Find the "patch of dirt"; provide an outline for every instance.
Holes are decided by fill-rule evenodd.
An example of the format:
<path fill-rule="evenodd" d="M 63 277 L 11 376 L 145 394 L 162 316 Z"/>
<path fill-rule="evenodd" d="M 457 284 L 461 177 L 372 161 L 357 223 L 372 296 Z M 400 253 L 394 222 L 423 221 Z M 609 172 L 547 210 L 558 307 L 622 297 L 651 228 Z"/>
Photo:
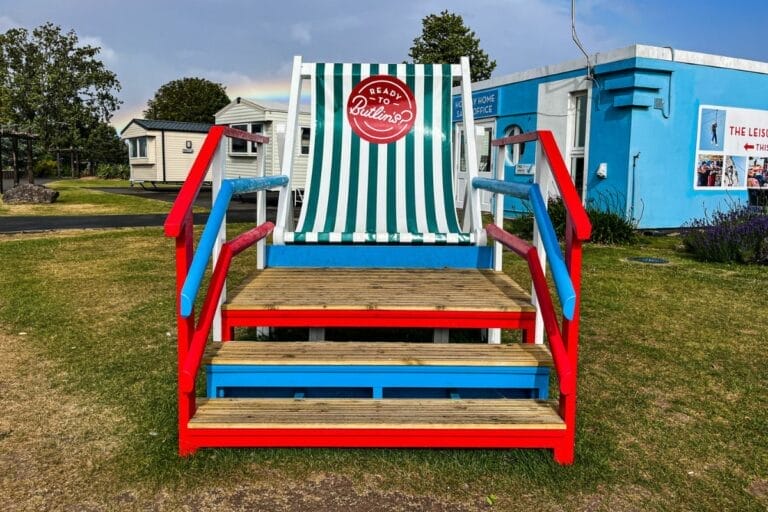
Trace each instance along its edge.
<path fill-rule="evenodd" d="M 387 511 L 468 511 L 489 508 L 478 500 L 471 506 L 466 503 L 446 502 L 434 497 L 414 495 L 399 491 L 381 489 L 375 480 L 360 482 L 336 474 L 315 474 L 301 481 L 290 480 L 278 471 L 247 467 L 242 480 L 226 487 L 198 486 L 191 492 L 169 488 L 154 492 L 117 481 L 112 469 L 111 458 L 129 438 L 125 417 L 98 403 L 86 403 L 84 398 L 65 394 L 52 385 L 50 376 L 60 371 L 52 364 L 33 352 L 28 335 L 7 335 L 0 332 L 0 427 L 0 510 L 17 511 L 146 511 L 247 511 L 256 510 L 318 512 L 344 510 Z"/>
<path fill-rule="evenodd" d="M 0 335 L 0 407 L 3 412 L 0 418 L 0 491 L 0 510 L 58 510 L 75 500 L 93 486 L 91 482 L 106 463 L 119 444 L 119 440 L 115 435 L 124 420 L 121 416 L 97 404 L 80 403 L 75 398 L 63 394 L 52 386 L 48 376 L 56 370 L 51 364 L 32 353 L 26 336 Z"/>
<path fill-rule="evenodd" d="M 768 504 L 768 480 L 764 479 L 756 479 L 747 487 L 747 492 L 759 500 L 763 503 Z"/>

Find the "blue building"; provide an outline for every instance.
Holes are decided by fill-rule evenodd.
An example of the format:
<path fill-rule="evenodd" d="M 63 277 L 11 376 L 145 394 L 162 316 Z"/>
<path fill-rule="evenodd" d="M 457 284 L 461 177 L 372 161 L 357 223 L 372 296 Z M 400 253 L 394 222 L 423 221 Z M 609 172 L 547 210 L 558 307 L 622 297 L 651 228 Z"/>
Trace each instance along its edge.
<path fill-rule="evenodd" d="M 585 203 L 608 207 L 633 217 L 641 228 L 669 228 L 681 226 L 692 219 L 737 202 L 754 201 L 768 192 L 768 63 L 676 50 L 672 48 L 637 45 L 592 56 L 589 74 L 584 59 L 527 71 L 472 84 L 481 173 L 492 174 L 495 165 L 489 142 L 493 138 L 541 129 L 552 130 Z M 535 163 L 535 148 L 521 146 L 505 154 L 505 179 L 512 181 L 531 181 Z M 505 204 L 506 214 L 512 216 L 525 208 L 520 202 L 510 197 Z M 467 184 L 461 168 L 457 170 L 457 198 Z M 453 119 L 460 119 L 461 102 L 455 97 Z M 489 209 L 490 198 L 483 199 Z M 458 122 L 457 133 L 463 136 Z"/>

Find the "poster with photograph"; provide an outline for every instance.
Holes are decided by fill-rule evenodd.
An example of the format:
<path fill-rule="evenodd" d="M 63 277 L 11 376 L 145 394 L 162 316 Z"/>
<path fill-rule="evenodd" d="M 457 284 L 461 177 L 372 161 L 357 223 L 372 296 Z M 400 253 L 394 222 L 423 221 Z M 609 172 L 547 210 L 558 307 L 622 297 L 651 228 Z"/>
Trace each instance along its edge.
<path fill-rule="evenodd" d="M 726 110 L 722 109 L 708 108 L 703 108 L 700 115 L 699 130 L 699 151 L 721 151 L 723 146 Z"/>
<path fill-rule="evenodd" d="M 741 189 L 750 188 L 768 188 L 768 111 L 717 106 L 702 105 L 699 110 L 695 164 L 693 175 L 694 188 L 704 190 Z"/>
<path fill-rule="evenodd" d="M 750 157 L 748 163 L 748 167 L 746 175 L 746 186 L 749 188 L 768 188 L 768 157 Z"/>

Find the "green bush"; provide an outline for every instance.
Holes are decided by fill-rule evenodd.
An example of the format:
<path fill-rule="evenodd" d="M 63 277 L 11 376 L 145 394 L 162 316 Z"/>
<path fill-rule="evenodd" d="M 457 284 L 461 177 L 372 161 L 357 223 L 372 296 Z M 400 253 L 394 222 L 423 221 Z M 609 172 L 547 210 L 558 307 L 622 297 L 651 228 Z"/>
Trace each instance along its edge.
<path fill-rule="evenodd" d="M 591 242 L 615 245 L 631 244 L 637 242 L 637 235 L 635 229 L 635 224 L 633 220 L 608 208 L 602 208 L 590 202 L 586 210 L 592 225 L 592 231 Z M 549 199 L 548 206 L 548 212 L 558 238 L 564 239 L 566 219 L 566 211 L 562 199 Z M 533 238 L 533 213 L 528 213 L 514 219 L 509 220 L 505 223 L 507 230 L 529 241 Z"/>
<path fill-rule="evenodd" d="M 57 164 L 55 160 L 49 159 L 40 159 L 35 162 L 34 167 L 34 172 L 36 176 L 41 177 L 51 177 L 57 175 Z"/>
<path fill-rule="evenodd" d="M 130 176 L 130 168 L 128 164 L 98 164 L 96 171 L 96 177 L 103 179 L 120 179 L 127 180 Z"/>

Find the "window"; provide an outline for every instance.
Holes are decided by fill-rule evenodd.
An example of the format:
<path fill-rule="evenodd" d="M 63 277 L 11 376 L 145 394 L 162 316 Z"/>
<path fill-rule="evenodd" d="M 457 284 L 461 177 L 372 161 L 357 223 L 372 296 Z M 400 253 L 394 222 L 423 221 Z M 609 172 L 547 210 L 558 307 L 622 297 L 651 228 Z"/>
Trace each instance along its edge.
<path fill-rule="evenodd" d="M 245 156 L 256 156 L 258 152 L 258 144 L 252 141 L 249 145 L 248 140 L 232 138 L 230 141 L 230 154 L 233 154 Z M 251 122 L 253 123 L 234 124 L 229 126 L 235 129 L 251 133 L 258 134 L 263 133 L 263 123 L 259 122 Z"/>
<path fill-rule="evenodd" d="M 574 120 L 575 119 L 573 135 L 574 134 L 572 148 L 584 148 L 585 144 L 586 132 L 587 110 L 587 96 L 586 92 L 573 93 Z"/>
<path fill-rule="evenodd" d="M 520 158 L 524 153 L 525 149 L 525 143 L 518 144 L 506 145 L 506 165 L 518 165 Z M 506 127 L 504 131 L 504 136 L 507 137 L 523 134 L 522 128 L 517 124 L 513 124 Z"/>
<path fill-rule="evenodd" d="M 147 137 L 137 137 L 129 139 L 130 153 L 130 158 L 147 158 Z"/>
<path fill-rule="evenodd" d="M 310 135 L 310 128 L 301 128 L 301 138 L 300 155 L 309 155 Z"/>
<path fill-rule="evenodd" d="M 587 128 L 587 115 L 588 111 L 586 91 L 579 91 L 571 94 L 571 110 L 569 114 L 569 122 L 572 135 L 569 149 L 571 165 L 571 175 L 576 189 L 583 202 L 585 198 L 584 194 L 586 186 L 585 161 L 585 151 Z"/>
<path fill-rule="evenodd" d="M 231 138 L 231 145 L 230 149 L 231 153 L 237 153 L 248 154 L 248 145 L 246 140 L 241 139 Z M 248 131 L 250 127 L 246 124 L 239 124 L 237 125 L 231 125 L 232 128 L 243 131 Z"/>

